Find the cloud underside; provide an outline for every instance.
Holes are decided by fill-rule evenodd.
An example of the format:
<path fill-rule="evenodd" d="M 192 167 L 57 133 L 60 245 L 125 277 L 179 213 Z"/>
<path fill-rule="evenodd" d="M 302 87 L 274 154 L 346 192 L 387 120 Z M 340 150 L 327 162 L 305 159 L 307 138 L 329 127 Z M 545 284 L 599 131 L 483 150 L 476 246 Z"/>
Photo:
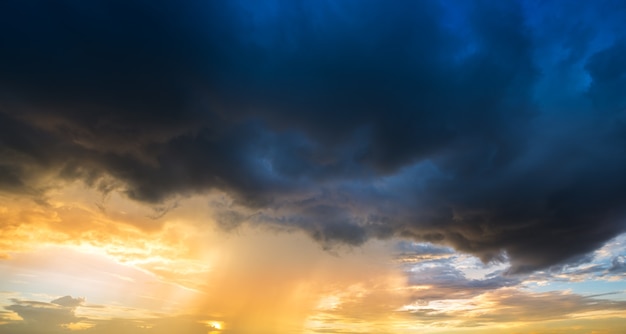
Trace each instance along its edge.
<path fill-rule="evenodd" d="M 444 244 L 487 260 L 510 259 L 514 271 L 529 271 L 581 257 L 624 230 L 626 196 L 626 104 L 626 46 L 622 30 L 614 28 L 626 19 L 624 4 L 609 1 L 584 10 L 587 16 L 567 16 L 582 10 L 573 4 L 524 2 L 503 4 L 471 3 L 405 2 L 391 6 L 382 1 L 332 3 L 323 1 L 261 3 L 251 2 L 192 2 L 179 6 L 144 1 L 51 5 L 43 1 L 1 3 L 0 108 L 0 190 L 35 198 L 43 205 L 49 189 L 77 179 L 105 193 L 118 190 L 133 200 L 154 204 L 189 195 L 217 191 L 227 194 L 233 201 L 213 203 L 218 221 L 227 228 L 246 222 L 304 231 L 325 245 L 343 244 L 358 245 L 369 239 L 396 236 Z M 563 13 L 557 25 L 546 13 L 557 10 Z M 583 23 L 589 29 L 572 38 Z"/>

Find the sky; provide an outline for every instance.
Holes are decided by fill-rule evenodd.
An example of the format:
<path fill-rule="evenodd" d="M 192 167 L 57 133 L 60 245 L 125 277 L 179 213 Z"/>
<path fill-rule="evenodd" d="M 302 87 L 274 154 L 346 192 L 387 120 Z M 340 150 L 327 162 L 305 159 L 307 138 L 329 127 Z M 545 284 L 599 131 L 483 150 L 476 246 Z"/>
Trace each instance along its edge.
<path fill-rule="evenodd" d="M 0 1 L 0 329 L 0 333 L 238 334 L 243 333 L 622 333 L 626 321 L 626 2 L 618 0 L 579 1 L 553 0 L 472 1 L 460 0 L 278 0 L 184 1 L 138 0 L 78 1 Z"/>

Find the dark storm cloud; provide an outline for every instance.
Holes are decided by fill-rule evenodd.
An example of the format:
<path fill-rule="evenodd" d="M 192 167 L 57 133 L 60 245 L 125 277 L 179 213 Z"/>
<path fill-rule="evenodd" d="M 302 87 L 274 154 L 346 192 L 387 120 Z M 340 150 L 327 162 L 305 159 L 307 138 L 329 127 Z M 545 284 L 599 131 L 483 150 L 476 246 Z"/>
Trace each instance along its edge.
<path fill-rule="evenodd" d="M 622 126 L 624 126 L 624 112 L 626 109 L 626 97 L 624 94 L 624 87 L 626 87 L 626 61 L 624 57 L 626 53 L 626 40 L 623 39 L 617 42 L 612 46 L 593 55 L 586 64 L 586 68 L 589 72 L 593 80 L 589 89 L 589 95 L 596 106 L 601 110 L 608 112 L 613 112 L 622 113 Z"/>
<path fill-rule="evenodd" d="M 291 230 L 299 228 L 326 245 L 344 242 L 355 246 L 373 237 L 399 236 L 443 244 L 480 256 L 485 261 L 510 258 L 513 272 L 532 270 L 580 257 L 624 230 L 626 195 L 625 37 L 620 22 L 626 21 L 625 7 L 617 1 L 598 2 L 583 11 L 568 2 L 403 1 L 390 3 L 373 1 L 237 1 L 221 2 L 187 1 L 184 5 L 161 1 L 95 1 L 85 2 L 7 1 L 0 4 L 0 171 L 0 189 L 40 197 L 50 185 L 41 182 L 41 175 L 57 175 L 66 180 L 80 179 L 102 191 L 122 191 L 132 199 L 152 203 L 211 190 L 227 192 L 235 201 L 216 210 L 230 228 L 244 222 L 263 222 Z"/>

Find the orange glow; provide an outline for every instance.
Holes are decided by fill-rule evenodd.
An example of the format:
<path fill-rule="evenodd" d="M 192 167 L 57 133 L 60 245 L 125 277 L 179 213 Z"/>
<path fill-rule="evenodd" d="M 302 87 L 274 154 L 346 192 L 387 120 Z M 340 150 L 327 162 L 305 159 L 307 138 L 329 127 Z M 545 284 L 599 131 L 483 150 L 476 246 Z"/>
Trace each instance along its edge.
<path fill-rule="evenodd" d="M 414 296 L 436 293 L 439 288 L 431 284 L 409 283 L 399 264 L 408 262 L 394 258 L 393 241 L 372 241 L 360 248 L 339 248 L 330 253 L 302 234 L 278 232 L 247 225 L 230 232 L 221 231 L 210 220 L 210 207 L 205 206 L 206 198 L 196 197 L 181 200 L 178 209 L 159 219 L 146 218 L 152 209 L 111 194 L 104 207 L 95 205 L 98 194 L 73 183 L 57 193 L 46 208 L 31 205 L 28 200 L 4 197 L 0 201 L 2 227 L 0 241 L 3 277 L 0 300 L 10 311 L 0 314 L 0 325 L 19 324 L 24 320 L 17 314 L 30 307 L 66 315 L 69 320 L 57 325 L 78 334 L 88 329 L 95 332 L 116 328 L 120 334 L 164 330 L 170 326 L 182 326 L 191 333 L 313 333 L 327 331 L 418 333 L 480 333 L 486 331 L 497 333 L 537 331 L 578 326 L 580 333 L 600 323 L 613 324 L 603 328 L 616 334 L 626 307 L 618 303 L 607 309 L 571 306 L 585 301 L 574 295 L 526 292 L 515 287 L 504 288 L 455 299 L 451 297 L 437 301 L 422 302 Z M 565 320 L 555 323 L 552 315 L 534 311 L 537 300 L 560 309 L 564 304 L 571 308 Z M 47 303 L 63 295 L 85 297 L 85 302 L 72 307 Z M 451 257 L 447 255 L 412 259 L 416 263 Z"/>

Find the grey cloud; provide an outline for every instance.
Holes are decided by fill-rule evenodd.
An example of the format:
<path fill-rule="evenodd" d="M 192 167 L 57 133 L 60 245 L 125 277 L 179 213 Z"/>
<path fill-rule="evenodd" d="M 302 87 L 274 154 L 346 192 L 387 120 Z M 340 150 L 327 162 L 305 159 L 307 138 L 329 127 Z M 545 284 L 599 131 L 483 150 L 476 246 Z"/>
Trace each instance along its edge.
<path fill-rule="evenodd" d="M 502 271 L 493 271 L 481 279 L 473 279 L 467 278 L 463 272 L 456 267 L 460 264 L 455 262 L 456 258 L 446 258 L 423 261 L 417 264 L 412 264 L 404 265 L 408 278 L 408 283 L 412 285 L 429 286 L 429 288 L 424 290 L 419 290 L 413 293 L 411 297 L 414 300 L 425 305 L 432 301 L 452 299 L 469 299 L 476 296 L 503 288 L 517 286 L 522 282 L 521 278 L 505 276 Z"/>
<path fill-rule="evenodd" d="M 16 313 L 24 320 L 20 321 L 9 321 L 4 324 L 0 325 L 0 331 L 14 333 L 39 333 L 44 334 L 61 333 L 67 331 L 61 326 L 77 322 L 85 319 L 75 315 L 75 309 L 83 303 L 85 299 L 79 298 L 73 298 L 70 296 L 66 296 L 54 300 L 50 303 L 12 299 L 13 304 L 3 308 Z"/>
<path fill-rule="evenodd" d="M 61 306 L 66 307 L 74 308 L 83 304 L 85 300 L 84 298 L 74 298 L 70 296 L 64 296 L 51 301 L 51 304 L 56 304 Z"/>
<path fill-rule="evenodd" d="M 622 255 L 621 255 L 612 259 L 611 266 L 607 270 L 611 273 L 626 273 L 626 257 Z"/>
<path fill-rule="evenodd" d="M 10 320 L 0 325 L 0 333 L 33 334 L 50 334 L 67 333 L 71 331 L 63 326 L 71 323 L 82 322 L 90 323 L 91 327 L 76 331 L 80 333 L 107 334 L 116 332 L 133 334 L 146 333 L 163 334 L 176 332 L 206 334 L 210 327 L 201 322 L 201 318 L 189 316 L 166 317 L 137 319 L 92 319 L 84 317 L 76 317 L 75 312 L 77 307 L 102 308 L 98 305 L 85 305 L 85 299 L 68 296 L 53 299 L 50 303 L 12 299 L 13 304 L 3 308 L 16 313 L 24 320 L 19 321 Z"/>

